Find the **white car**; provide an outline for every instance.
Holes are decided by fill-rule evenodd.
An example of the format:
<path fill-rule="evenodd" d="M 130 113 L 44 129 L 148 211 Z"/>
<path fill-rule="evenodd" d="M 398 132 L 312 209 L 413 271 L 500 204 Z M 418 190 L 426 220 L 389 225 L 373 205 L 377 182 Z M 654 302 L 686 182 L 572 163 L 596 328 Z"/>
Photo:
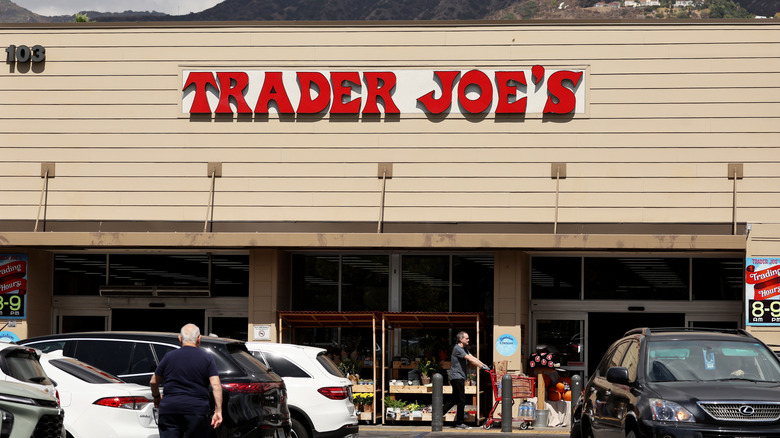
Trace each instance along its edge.
<path fill-rule="evenodd" d="M 40 350 L 27 346 L 18 345 L 14 343 L 0 342 L 0 380 L 31 385 L 35 388 L 44 392 L 58 399 L 57 391 L 54 384 L 47 375 L 39 362 L 39 359 L 41 354 Z"/>
<path fill-rule="evenodd" d="M 150 388 L 136 384 L 124 382 L 116 377 L 85 363 L 69 357 L 62 356 L 61 351 L 42 354 L 40 361 L 46 373 L 57 385 L 61 405 L 65 412 L 65 427 L 68 438 L 159 438 Z"/>
<path fill-rule="evenodd" d="M 292 423 L 292 438 L 355 438 L 358 434 L 358 415 L 352 400 L 352 382 L 346 378 L 322 348 L 296 345 L 260 342 L 247 342 L 246 346 L 250 352 L 268 366 L 283 379 L 287 388 L 288 402 Z"/>

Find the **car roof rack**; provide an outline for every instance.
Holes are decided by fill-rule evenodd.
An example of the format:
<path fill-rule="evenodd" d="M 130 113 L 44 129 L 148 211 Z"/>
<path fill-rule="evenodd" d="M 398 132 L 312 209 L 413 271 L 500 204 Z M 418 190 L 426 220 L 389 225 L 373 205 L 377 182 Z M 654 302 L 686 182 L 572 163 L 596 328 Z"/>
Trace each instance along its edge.
<path fill-rule="evenodd" d="M 690 327 L 645 327 L 641 328 L 637 328 L 627 331 L 623 336 L 639 335 L 643 335 L 647 336 L 658 333 L 681 332 L 689 332 L 720 333 L 735 334 L 749 337 L 753 337 L 751 334 L 743 329 L 708 328 Z"/>

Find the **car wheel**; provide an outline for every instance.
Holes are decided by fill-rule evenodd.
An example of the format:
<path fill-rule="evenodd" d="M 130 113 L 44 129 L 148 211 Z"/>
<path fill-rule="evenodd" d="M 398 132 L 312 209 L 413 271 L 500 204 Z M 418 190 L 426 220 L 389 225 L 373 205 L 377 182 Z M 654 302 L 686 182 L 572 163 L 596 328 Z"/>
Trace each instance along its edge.
<path fill-rule="evenodd" d="M 301 422 L 294 418 L 291 418 L 291 431 L 290 438 L 309 438 L 309 434 L 305 426 Z"/>

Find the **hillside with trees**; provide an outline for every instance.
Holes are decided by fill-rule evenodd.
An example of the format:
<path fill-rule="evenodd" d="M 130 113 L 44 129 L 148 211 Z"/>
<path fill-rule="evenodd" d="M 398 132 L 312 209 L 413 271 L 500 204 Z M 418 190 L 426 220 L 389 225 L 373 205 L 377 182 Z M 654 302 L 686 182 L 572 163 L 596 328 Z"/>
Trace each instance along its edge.
<path fill-rule="evenodd" d="M 608 0 L 225 0 L 213 7 L 200 12 L 177 16 L 169 15 L 153 11 L 127 11 L 119 13 L 110 13 L 91 11 L 78 11 L 91 21 L 106 22 L 133 21 L 366 21 L 389 20 L 579 20 L 606 19 L 614 20 L 627 19 L 725 19 L 748 18 L 759 16 L 780 18 L 780 0 L 705 0 L 695 1 L 693 6 L 675 7 L 675 0 L 660 0 L 660 6 L 640 5 L 647 0 L 636 0 L 637 5 L 630 7 L 631 2 L 625 0 L 615 3 Z M 38 15 L 18 6 L 9 0 L 0 0 L 0 22 L 12 23 L 63 22 L 76 22 L 76 15 L 49 17 Z"/>

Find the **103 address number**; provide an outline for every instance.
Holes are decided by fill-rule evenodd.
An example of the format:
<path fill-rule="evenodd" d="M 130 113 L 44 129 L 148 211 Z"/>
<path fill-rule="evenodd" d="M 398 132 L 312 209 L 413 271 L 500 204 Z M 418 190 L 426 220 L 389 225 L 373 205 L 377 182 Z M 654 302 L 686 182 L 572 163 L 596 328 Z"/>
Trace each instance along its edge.
<path fill-rule="evenodd" d="M 30 62 L 37 63 L 45 61 L 45 48 L 40 45 L 35 45 L 31 47 L 24 45 L 17 46 L 11 45 L 5 49 L 6 53 L 6 63 L 12 63 L 16 62 L 21 63 L 25 63 Z"/>

